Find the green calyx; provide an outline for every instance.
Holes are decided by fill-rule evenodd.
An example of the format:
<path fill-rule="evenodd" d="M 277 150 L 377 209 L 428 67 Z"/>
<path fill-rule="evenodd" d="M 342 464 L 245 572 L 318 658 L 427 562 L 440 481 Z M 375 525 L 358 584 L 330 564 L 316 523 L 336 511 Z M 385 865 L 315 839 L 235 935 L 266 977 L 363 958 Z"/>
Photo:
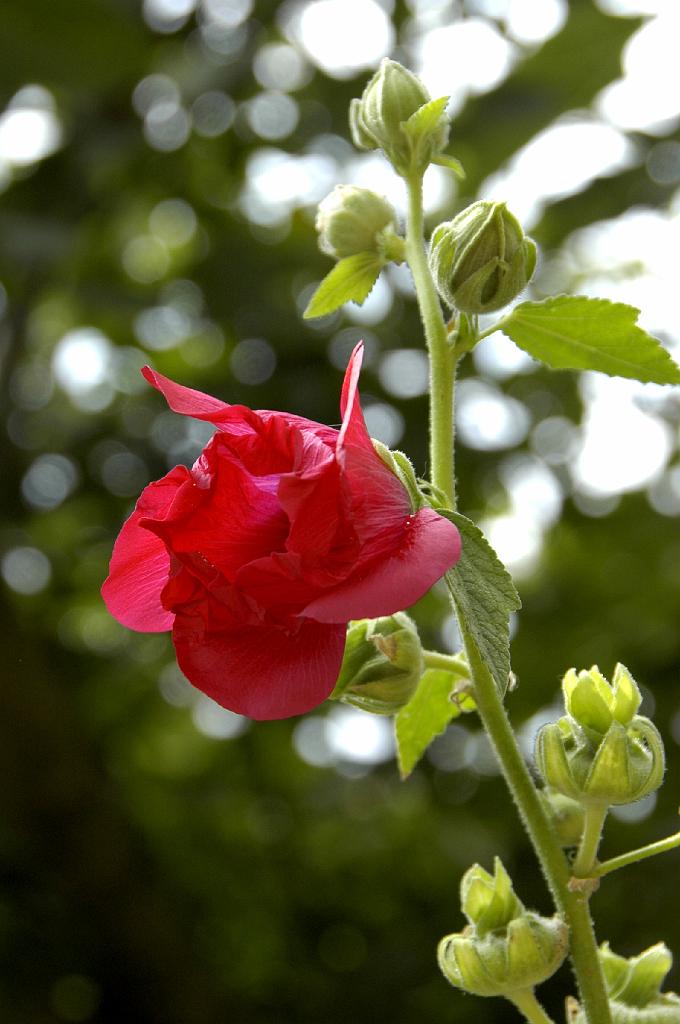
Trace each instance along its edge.
<path fill-rule="evenodd" d="M 385 198 L 370 190 L 350 185 L 339 185 L 319 204 L 316 222 L 316 227 L 319 234 L 319 247 L 324 252 L 338 260 L 365 252 L 376 253 L 388 261 L 402 262 L 404 242 L 396 233 L 397 213 Z"/>
<path fill-rule="evenodd" d="M 627 959 L 613 953 L 610 949 L 608 943 L 604 943 L 598 952 L 606 983 L 614 1024 L 680 1024 L 680 997 L 674 993 L 661 993 L 661 986 L 672 965 L 672 956 L 665 944 L 659 943 L 647 949 L 637 956 Z M 586 1024 L 584 1014 L 575 1001 L 569 1012 L 569 1024 Z"/>
<path fill-rule="evenodd" d="M 498 310 L 513 300 L 524 288 L 532 277 L 536 262 L 536 247 L 534 242 L 524 234 L 520 224 L 503 203 L 479 201 L 472 204 L 451 220 L 438 226 L 433 233 L 431 243 L 430 266 L 440 295 L 449 306 L 465 313 L 480 314 Z"/>
<path fill-rule="evenodd" d="M 367 85 L 360 99 L 352 100 L 350 106 L 350 127 L 353 140 L 358 148 L 366 150 L 381 149 L 399 174 L 406 177 L 413 173 L 422 173 L 431 161 L 440 154 L 448 142 L 449 124 L 445 109 L 447 98 L 432 101 L 425 87 L 417 77 L 396 61 L 385 59 Z"/>
<path fill-rule="evenodd" d="M 443 937 L 438 948 L 438 963 L 447 980 L 456 987 L 480 996 L 511 996 L 513 992 L 529 989 L 550 977 L 564 961 L 568 945 L 568 929 L 559 917 L 548 919 L 526 910 L 514 893 L 511 882 L 500 860 L 496 858 L 493 876 L 476 864 L 466 872 L 461 883 L 461 903 L 470 924 L 462 932 Z"/>
<path fill-rule="evenodd" d="M 349 624 L 344 657 L 338 679 L 329 699 L 338 700 L 376 714 L 388 715 L 395 714 L 411 699 L 425 670 L 421 642 L 414 622 L 403 611 L 386 617 L 358 620 Z"/>
<path fill-rule="evenodd" d="M 536 762 L 545 782 L 559 792 L 583 804 L 617 805 L 635 802 L 658 788 L 663 779 L 665 760 L 662 740 L 653 723 L 647 718 L 636 713 L 641 701 L 640 690 L 624 666 L 617 664 L 611 686 L 595 666 L 588 672 L 569 671 L 564 678 L 563 686 L 567 716 L 540 729 L 536 743 Z"/>

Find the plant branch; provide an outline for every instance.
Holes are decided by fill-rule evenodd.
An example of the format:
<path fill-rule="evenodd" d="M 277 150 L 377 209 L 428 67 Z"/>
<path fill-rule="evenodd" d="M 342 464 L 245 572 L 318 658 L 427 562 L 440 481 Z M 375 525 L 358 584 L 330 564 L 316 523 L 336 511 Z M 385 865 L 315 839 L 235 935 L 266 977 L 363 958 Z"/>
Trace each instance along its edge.
<path fill-rule="evenodd" d="M 680 846 L 680 831 L 666 838 L 608 860 L 601 863 L 594 868 L 592 874 L 598 878 L 625 866 L 673 849 Z"/>
<path fill-rule="evenodd" d="M 460 675 L 468 676 L 469 672 L 466 659 L 462 654 L 450 655 L 435 651 L 423 650 L 424 661 L 426 668 L 441 669 Z"/>
<path fill-rule="evenodd" d="M 506 315 L 508 316 L 503 317 L 484 331 L 479 333 L 477 338 L 477 342 L 481 341 L 490 336 L 498 331 L 502 331 L 505 324 L 510 320 L 511 314 Z"/>

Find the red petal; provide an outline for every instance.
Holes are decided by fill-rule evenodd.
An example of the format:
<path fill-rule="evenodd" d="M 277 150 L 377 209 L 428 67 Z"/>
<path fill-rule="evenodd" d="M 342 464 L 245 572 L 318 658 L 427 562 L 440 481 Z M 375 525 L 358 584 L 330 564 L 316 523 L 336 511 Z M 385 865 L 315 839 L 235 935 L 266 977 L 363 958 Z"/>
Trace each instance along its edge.
<path fill-rule="evenodd" d="M 342 511 L 339 500 L 340 484 L 338 469 L 333 451 L 311 434 L 303 432 L 303 446 L 299 459 L 300 469 L 283 475 L 278 490 L 278 498 L 290 521 L 290 529 L 285 550 L 299 553 L 305 561 L 314 563 L 325 561 L 329 550 L 335 541 L 342 518 Z"/>
<path fill-rule="evenodd" d="M 323 702 L 333 689 L 338 676 L 344 650 L 346 625 L 327 625 L 304 619 L 299 630 L 292 634 L 274 626 L 245 626 L 237 631 L 203 632 L 202 619 L 178 614 L 173 631 L 173 638 L 180 667 L 190 681 L 218 703 L 232 711 L 259 720 L 286 718 L 306 712 Z"/>
<path fill-rule="evenodd" d="M 177 467 L 160 480 L 149 484 L 142 493 L 133 512 L 123 526 L 115 543 L 110 564 L 110 573 L 103 585 L 101 592 L 110 613 L 128 628 L 144 632 L 166 631 L 172 628 L 174 615 L 162 607 L 160 596 L 161 592 L 169 578 L 170 558 L 165 545 L 158 536 L 139 525 L 139 521 L 151 515 L 162 516 L 171 504 L 179 489 L 186 480 L 187 472 L 183 467 Z"/>
<path fill-rule="evenodd" d="M 202 392 L 180 385 L 146 365 L 141 371 L 146 380 L 164 396 L 170 409 L 176 413 L 207 421 L 223 430 L 227 425 L 231 433 L 251 433 L 253 429 L 253 420 L 258 418 L 255 412 L 244 406 L 230 405 Z"/>
<path fill-rule="evenodd" d="M 232 581 L 241 566 L 283 548 L 288 531 L 288 520 L 275 494 L 277 479 L 252 476 L 230 451 L 222 435 L 216 435 L 206 448 L 192 471 L 192 478 L 199 483 L 192 490 L 192 502 L 183 502 L 177 516 L 169 516 L 159 522 L 149 522 L 148 527 L 164 539 L 169 549 L 186 563 L 185 555 L 197 556 L 219 571 L 228 580 Z"/>
<path fill-rule="evenodd" d="M 363 360 L 364 345 L 361 340 L 355 347 L 350 357 L 343 381 L 340 403 L 340 409 L 343 420 L 338 443 L 338 448 L 347 443 L 373 450 L 372 443 L 365 424 L 359 401 L 358 383 Z"/>
<path fill-rule="evenodd" d="M 336 455 L 348 504 L 348 515 L 363 547 L 362 558 L 370 559 L 385 549 L 385 536 L 399 529 L 410 510 L 410 500 L 404 487 L 376 453 L 366 427 L 360 405 L 358 382 L 364 346 L 360 342 L 352 353 L 344 379 L 341 402 L 343 421 L 338 441 Z M 378 548 L 373 551 L 373 543 L 378 540 Z"/>
<path fill-rule="evenodd" d="M 401 537 L 401 543 L 390 553 L 365 570 L 360 569 L 350 579 L 317 598 L 304 608 L 302 614 L 323 622 L 346 622 L 351 619 L 376 617 L 390 614 L 408 607 L 423 596 L 438 579 L 459 560 L 461 545 L 460 536 L 455 525 L 427 507 L 409 519 Z"/>

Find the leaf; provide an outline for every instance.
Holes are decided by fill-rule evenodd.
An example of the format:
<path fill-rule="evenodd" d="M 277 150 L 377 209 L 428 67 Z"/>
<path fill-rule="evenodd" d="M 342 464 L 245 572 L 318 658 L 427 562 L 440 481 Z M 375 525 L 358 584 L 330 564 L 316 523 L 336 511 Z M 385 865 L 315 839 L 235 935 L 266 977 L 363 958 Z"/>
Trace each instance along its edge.
<path fill-rule="evenodd" d="M 680 369 L 659 342 L 635 324 L 640 311 L 628 305 L 582 296 L 559 296 L 540 302 L 526 302 L 518 305 L 498 327 L 528 354 L 556 369 L 596 370 L 610 375 L 663 384 L 680 383 Z"/>
<path fill-rule="evenodd" d="M 440 154 L 433 158 L 432 163 L 450 169 L 459 180 L 465 180 L 466 176 L 466 173 L 462 164 L 457 158 L 447 154 Z"/>
<path fill-rule="evenodd" d="M 449 132 L 449 121 L 445 109 L 449 98 L 445 96 L 427 103 L 414 112 L 406 121 L 402 122 L 401 127 L 409 142 L 412 169 L 423 173 L 432 160 L 447 144 Z"/>
<path fill-rule="evenodd" d="M 431 101 L 416 110 L 402 125 L 403 129 L 412 141 L 416 142 L 440 127 L 442 119 L 449 97 L 445 96 Z"/>
<path fill-rule="evenodd" d="M 462 713 L 474 710 L 474 701 L 469 694 L 461 694 L 460 698 L 452 700 L 451 696 L 456 687 L 469 681 L 466 674 L 431 668 L 426 670 L 413 697 L 399 712 L 395 719 L 395 731 L 400 772 L 402 778 L 408 777 L 434 738 L 445 730 L 450 721 Z"/>
<path fill-rule="evenodd" d="M 437 509 L 438 513 L 453 522 L 461 532 L 462 552 L 459 561 L 445 576 L 458 613 L 462 615 L 484 661 L 492 675 L 501 695 L 505 694 L 510 677 L 509 632 L 509 614 L 522 606 L 510 575 L 478 527 L 463 515 L 448 510 Z"/>
<path fill-rule="evenodd" d="M 320 283 L 303 314 L 304 319 L 319 317 L 332 313 L 349 300 L 361 305 L 369 294 L 384 264 L 384 260 L 375 252 L 362 252 L 342 259 L 337 263 Z"/>

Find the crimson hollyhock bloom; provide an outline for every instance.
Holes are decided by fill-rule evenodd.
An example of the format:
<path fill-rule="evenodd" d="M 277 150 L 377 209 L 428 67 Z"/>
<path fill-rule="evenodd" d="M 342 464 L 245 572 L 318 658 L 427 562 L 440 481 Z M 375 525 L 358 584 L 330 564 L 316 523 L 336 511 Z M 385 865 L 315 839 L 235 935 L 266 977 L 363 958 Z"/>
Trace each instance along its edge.
<path fill-rule="evenodd" d="M 211 422 L 217 429 L 191 470 L 181 465 L 146 487 L 117 539 L 102 593 L 110 612 L 124 625 L 143 632 L 172 630 L 178 662 L 189 681 L 223 706 L 256 719 L 283 718 L 305 712 L 322 702 L 334 688 L 343 656 L 347 621 L 387 615 L 413 604 L 460 558 L 460 538 L 455 526 L 428 507 L 413 514 L 406 489 L 376 453 L 365 426 L 357 388 L 363 348 L 356 346 L 346 371 L 341 400 L 342 425 L 340 431 L 291 414 L 238 407 L 180 385 L 146 367 L 142 374 L 164 395 L 172 411 Z"/>

